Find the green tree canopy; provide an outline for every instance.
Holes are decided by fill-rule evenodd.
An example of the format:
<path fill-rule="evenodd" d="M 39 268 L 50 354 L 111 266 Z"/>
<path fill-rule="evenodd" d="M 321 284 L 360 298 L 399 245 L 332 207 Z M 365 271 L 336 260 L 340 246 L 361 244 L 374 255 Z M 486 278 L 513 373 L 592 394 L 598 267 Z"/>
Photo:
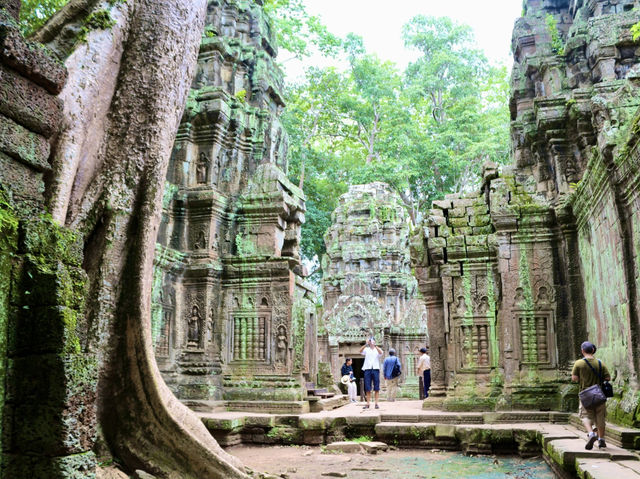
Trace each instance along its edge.
<path fill-rule="evenodd" d="M 402 197 L 413 219 L 417 220 L 427 210 L 431 201 L 451 192 L 463 191 L 476 185 L 482 164 L 488 160 L 505 163 L 509 153 L 508 74 L 506 68 L 490 66 L 483 53 L 473 48 L 472 30 L 448 19 L 417 16 L 404 27 L 403 34 L 406 46 L 417 51 L 419 56 L 402 72 L 394 65 L 366 52 L 361 38 L 351 34 L 344 40 L 342 48 L 349 67 L 343 71 L 333 67 L 308 69 L 305 80 L 288 88 L 288 105 L 283 118 L 291 137 L 290 172 L 298 180 L 304 170 L 308 209 L 307 222 L 303 228 L 303 253 L 307 258 L 320 257 L 324 251 L 322 235 L 330 223 L 330 213 L 336 207 L 337 197 L 351 185 L 383 180 L 392 185 Z"/>
<path fill-rule="evenodd" d="M 21 0 L 20 23 L 21 29 L 24 34 L 28 35 L 34 32 L 38 29 L 54 14 L 66 4 L 70 0 Z"/>

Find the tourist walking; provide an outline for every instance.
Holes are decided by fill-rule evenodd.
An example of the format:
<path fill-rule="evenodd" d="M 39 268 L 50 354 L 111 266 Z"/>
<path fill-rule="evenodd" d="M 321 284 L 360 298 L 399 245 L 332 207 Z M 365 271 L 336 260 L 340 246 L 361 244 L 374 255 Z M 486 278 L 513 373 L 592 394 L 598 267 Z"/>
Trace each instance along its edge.
<path fill-rule="evenodd" d="M 348 391 L 348 396 L 351 402 L 354 403 L 358 401 L 356 400 L 357 392 L 356 379 L 353 372 L 352 359 L 347 357 L 341 369 L 341 375 L 343 379 L 347 376 L 346 383 Z"/>
<path fill-rule="evenodd" d="M 375 408 L 379 410 L 378 399 L 379 401 L 380 379 L 380 358 L 382 355 L 382 351 L 376 344 L 374 338 L 369 338 L 359 351 L 365 357 L 362 369 L 364 373 L 364 386 L 366 397 L 366 405 L 362 408 L 367 410 L 370 406 L 371 394 L 372 389 L 374 391 L 375 403 Z"/>
<path fill-rule="evenodd" d="M 390 348 L 388 352 L 389 356 L 384 360 L 382 369 L 385 381 L 385 385 L 387 390 L 387 401 L 393 402 L 395 400 L 397 392 L 398 382 L 401 372 L 401 364 L 397 356 L 394 348 Z"/>
<path fill-rule="evenodd" d="M 424 397 L 428 399 L 428 393 L 430 388 L 431 380 L 431 369 L 430 358 L 425 347 L 419 349 L 422 354 L 419 359 L 417 365 L 417 377 L 423 377 L 423 385 Z"/>
<path fill-rule="evenodd" d="M 595 344 L 585 340 L 580 347 L 583 357 L 575 362 L 572 371 L 572 381 L 579 383 L 580 396 L 579 407 L 579 415 L 589 435 L 584 449 L 591 450 L 597 439 L 599 448 L 606 448 L 605 435 L 606 399 L 600 388 L 603 382 L 610 380 L 610 375 L 608 370 L 602 362 L 594 357 L 596 350 Z M 589 391 L 588 389 L 597 384 L 598 388 Z M 595 424 L 597 435 L 593 428 Z"/>

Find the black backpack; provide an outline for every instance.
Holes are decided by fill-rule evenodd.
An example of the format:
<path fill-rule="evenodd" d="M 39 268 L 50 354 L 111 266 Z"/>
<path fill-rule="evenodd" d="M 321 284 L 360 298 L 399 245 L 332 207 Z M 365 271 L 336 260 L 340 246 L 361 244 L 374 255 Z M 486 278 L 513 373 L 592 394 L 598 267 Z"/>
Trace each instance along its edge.
<path fill-rule="evenodd" d="M 401 368 L 397 358 L 396 356 L 396 361 L 394 365 L 391 373 L 391 377 L 392 379 L 400 376 L 402 372 L 401 373 Z"/>

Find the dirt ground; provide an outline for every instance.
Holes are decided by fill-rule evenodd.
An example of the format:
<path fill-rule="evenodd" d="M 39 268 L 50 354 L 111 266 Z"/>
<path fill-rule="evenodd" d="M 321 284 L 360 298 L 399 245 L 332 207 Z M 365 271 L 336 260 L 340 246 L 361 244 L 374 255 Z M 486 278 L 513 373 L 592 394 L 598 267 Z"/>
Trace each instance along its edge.
<path fill-rule="evenodd" d="M 458 479 L 466 478 L 479 479 L 553 479 L 555 476 L 541 458 L 525 459 L 488 456 L 468 457 L 458 453 L 439 451 L 411 450 L 395 450 L 373 455 L 323 452 L 320 447 L 294 446 L 271 446 L 267 447 L 242 445 L 228 448 L 227 451 L 242 460 L 244 464 L 254 470 L 292 479 L 326 479 L 330 477 L 346 477 L 350 479 Z"/>

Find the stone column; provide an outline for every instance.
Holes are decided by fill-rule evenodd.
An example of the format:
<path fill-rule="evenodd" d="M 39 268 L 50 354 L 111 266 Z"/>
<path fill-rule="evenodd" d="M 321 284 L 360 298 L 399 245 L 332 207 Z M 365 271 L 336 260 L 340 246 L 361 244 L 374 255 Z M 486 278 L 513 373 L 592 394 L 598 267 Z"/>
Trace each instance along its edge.
<path fill-rule="evenodd" d="M 447 356 L 446 331 L 444 319 L 444 310 L 442 286 L 440 278 L 427 278 L 419 280 L 420 289 L 425 299 L 425 303 L 427 310 L 427 315 L 429 338 L 429 355 L 431 359 L 431 383 L 430 397 L 436 398 L 445 396 L 446 387 L 445 360 Z"/>
<path fill-rule="evenodd" d="M 336 343 L 336 345 L 329 345 L 329 359 L 331 368 L 331 372 L 333 377 L 336 381 L 340 381 L 340 372 L 341 366 L 338 354 L 339 347 Z"/>

